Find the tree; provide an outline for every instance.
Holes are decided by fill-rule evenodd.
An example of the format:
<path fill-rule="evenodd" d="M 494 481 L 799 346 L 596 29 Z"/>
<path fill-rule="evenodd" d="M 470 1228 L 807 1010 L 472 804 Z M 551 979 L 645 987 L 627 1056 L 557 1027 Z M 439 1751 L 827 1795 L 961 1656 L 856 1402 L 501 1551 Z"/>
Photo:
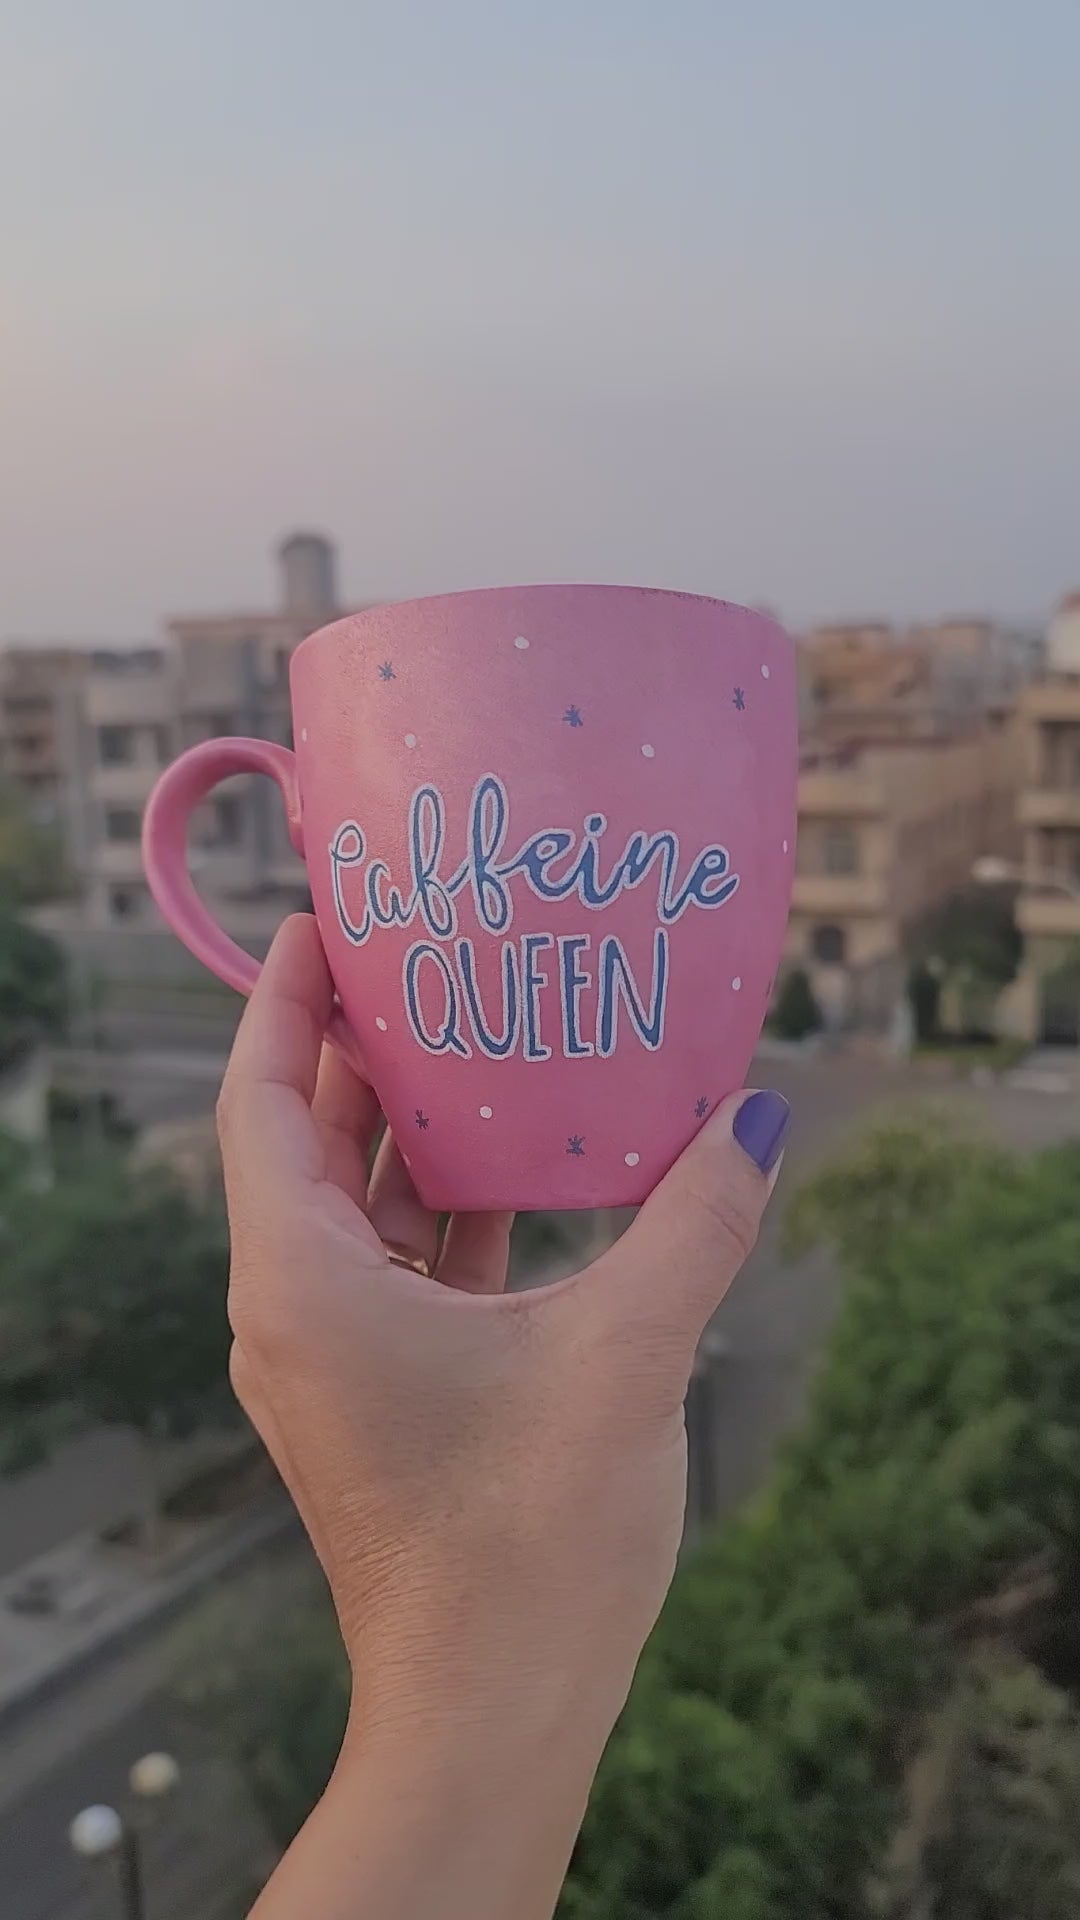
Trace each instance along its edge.
<path fill-rule="evenodd" d="M 801 966 L 789 969 L 783 980 L 771 1021 L 773 1029 L 779 1037 L 792 1040 L 800 1040 L 820 1030 L 823 1025 L 821 1011 L 814 996 L 808 974 Z"/>
<path fill-rule="evenodd" d="M 66 876 L 61 840 L 55 829 L 34 820 L 20 792 L 8 781 L 0 784 L 0 899 L 15 907 L 30 905 L 53 898 L 64 891 Z"/>
<path fill-rule="evenodd" d="M 1016 923 L 1013 898 L 1009 892 L 980 886 L 956 892 L 925 916 L 914 930 L 909 943 L 915 961 L 936 963 L 942 978 L 960 997 L 966 1032 L 986 1016 L 988 1004 L 1016 977 L 1023 949 L 1023 940 Z"/>
<path fill-rule="evenodd" d="M 8 906 L 0 903 L 0 1072 L 43 1037 L 61 1032 L 65 1022 L 67 1003 L 66 961 L 57 943 L 27 923 Z"/>
<path fill-rule="evenodd" d="M 597 1780 L 562 1900 L 565 1920 L 872 1920 L 890 1845 L 903 1818 L 906 1767 L 946 1700 L 972 1685 L 971 1619 L 1033 1563 L 1048 1570 L 1067 1606 L 1080 1557 L 1080 1142 L 1025 1160 L 915 1113 L 898 1117 L 860 1141 L 798 1196 L 788 1229 L 793 1249 L 830 1244 L 848 1279 L 845 1300 L 801 1431 L 786 1445 L 763 1492 L 682 1565 Z M 939 1920 L 1055 1920 L 1074 1909 L 1075 1707 L 1031 1675 L 976 1696 L 966 1722 L 969 1759 L 952 1775 L 927 1860 L 936 1885 L 971 1889 L 968 1907 L 942 1899 Z M 293 1639 L 253 1635 L 238 1659 L 228 1639 L 217 1662 L 211 1715 L 230 1735 L 283 1843 L 322 1789 L 340 1734 L 342 1667 L 337 1631 L 328 1612 Z M 272 1643 L 275 1686 L 259 1662 Z M 1029 1874 L 1041 1876 L 1037 1894 L 1023 1892 Z"/>
<path fill-rule="evenodd" d="M 939 1030 L 941 990 L 939 978 L 924 961 L 917 961 L 910 969 L 908 980 L 908 996 L 911 1007 L 916 1039 L 921 1044 L 928 1044 L 937 1038 Z"/>
<path fill-rule="evenodd" d="M 284 1851 L 324 1790 L 340 1749 L 349 1709 L 350 1675 L 332 1604 L 320 1574 L 305 1569 L 298 1582 L 275 1577 L 268 1590 L 265 1576 L 241 1591 L 214 1597 L 175 1639 L 170 1690 L 212 1732 L 217 1746 L 235 1763 L 276 1845 Z"/>
<path fill-rule="evenodd" d="M 1048 1684 L 1033 1667 L 994 1652 L 977 1660 L 962 1677 L 947 1710 L 948 1762 L 922 1864 L 924 1882 L 944 1920 L 1052 1920 L 1073 1920 L 1080 1908 L 1080 1713 L 1066 1694 Z"/>
<path fill-rule="evenodd" d="M 176 1179 L 163 1170 L 138 1168 L 117 1148 L 101 1147 L 63 1162 L 45 1200 L 27 1155 L 0 1156 L 0 1228 L 3 1244 L 0 1268 L 0 1436 L 16 1447 L 28 1422 L 53 1427 L 59 1410 L 76 1420 L 126 1422 L 147 1433 L 183 1432 L 210 1413 L 228 1415 L 234 1406 L 227 1385 L 228 1331 L 225 1312 L 226 1238 L 221 1209 L 198 1205 Z"/>

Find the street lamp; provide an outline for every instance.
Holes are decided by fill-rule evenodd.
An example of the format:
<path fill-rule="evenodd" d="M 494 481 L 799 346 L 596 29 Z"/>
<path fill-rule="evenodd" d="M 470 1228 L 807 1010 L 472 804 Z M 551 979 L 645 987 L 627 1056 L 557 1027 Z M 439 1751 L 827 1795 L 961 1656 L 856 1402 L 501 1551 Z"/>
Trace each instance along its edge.
<path fill-rule="evenodd" d="M 137 1816 L 125 1816 L 112 1806 L 96 1804 L 83 1809 L 69 1825 L 69 1841 L 78 1857 L 92 1863 L 115 1862 L 122 1920 L 145 1920 L 145 1902 Z M 179 1766 L 171 1754 L 152 1751 L 134 1763 L 129 1773 L 129 1786 L 137 1802 L 156 1804 L 174 1790 L 179 1780 Z"/>
<path fill-rule="evenodd" d="M 1039 891 L 1060 892 L 1073 899 L 1080 899 L 1080 881 L 1058 873 L 1033 872 L 997 856 L 985 856 L 975 861 L 971 870 L 971 878 L 978 886 L 999 887 L 1010 885 L 1025 885 Z"/>

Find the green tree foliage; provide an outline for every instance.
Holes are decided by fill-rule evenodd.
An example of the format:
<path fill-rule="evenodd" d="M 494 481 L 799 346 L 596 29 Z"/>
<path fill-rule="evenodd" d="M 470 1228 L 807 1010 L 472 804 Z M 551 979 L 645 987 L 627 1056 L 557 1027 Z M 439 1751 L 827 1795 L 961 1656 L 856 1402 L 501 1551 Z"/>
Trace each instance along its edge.
<path fill-rule="evenodd" d="M 35 929 L 0 899 L 0 1072 L 40 1039 L 63 1030 L 67 1003 L 66 963 L 60 946 L 48 936 Z"/>
<path fill-rule="evenodd" d="M 8 782 L 0 784 L 0 900 L 14 906 L 26 906 L 54 898 L 64 891 L 67 879 L 60 837 L 53 827 L 42 825 L 33 819 L 20 792 Z"/>
<path fill-rule="evenodd" d="M 1048 1684 L 1033 1667 L 997 1656 L 977 1662 L 961 1679 L 948 1712 L 948 1771 L 936 1810 L 935 1825 L 923 1858 L 923 1877 L 936 1913 L 948 1920 L 1073 1920 L 1080 1911 L 1080 1715 L 1070 1697 Z"/>
<path fill-rule="evenodd" d="M 55 1183 L 44 1192 L 28 1156 L 11 1147 L 0 1157 L 0 1439 L 16 1458 L 28 1425 L 52 1433 L 58 1420 L 127 1422 L 145 1432 L 183 1431 L 209 1411 L 226 1412 L 233 1406 L 227 1387 L 226 1238 L 221 1211 L 198 1205 L 178 1182 L 162 1170 L 138 1168 L 116 1147 L 84 1153 L 63 1163 Z"/>
<path fill-rule="evenodd" d="M 1015 978 L 1024 945 L 1016 921 L 1012 897 L 1008 891 L 977 886 L 954 893 L 924 918 L 916 930 L 913 944 L 918 956 L 937 959 L 951 978 L 969 977 L 1002 988 Z"/>
<path fill-rule="evenodd" d="M 956 1140 L 922 1116 L 877 1132 L 805 1192 L 792 1218 L 792 1245 L 830 1239 L 850 1276 L 847 1298 L 804 1430 L 785 1452 L 766 1494 L 681 1571 L 603 1770 L 577 1852 L 563 1910 L 575 1920 L 680 1920 L 689 1915 L 760 1920 L 869 1920 L 872 1885 L 900 1812 L 901 1756 L 954 1673 L 952 1621 L 1034 1552 L 1059 1561 L 1074 1551 L 1080 1504 L 1080 1146 L 1021 1163 L 978 1141 Z"/>
<path fill-rule="evenodd" d="M 937 1039 L 940 1027 L 940 1010 L 941 988 L 939 979 L 925 962 L 919 960 L 911 967 L 908 978 L 907 989 L 917 1042 L 925 1044 Z"/>
<path fill-rule="evenodd" d="M 801 1433 L 786 1447 L 764 1493 L 682 1566 L 599 1775 L 561 1904 L 567 1920 L 873 1920 L 891 1843 L 906 1819 L 906 1771 L 942 1701 L 971 1687 L 970 1612 L 1032 1562 L 1058 1569 L 1068 1593 L 1080 1552 L 1080 1144 L 1021 1162 L 988 1143 L 955 1135 L 931 1115 L 911 1115 L 874 1131 L 799 1196 L 788 1226 L 793 1251 L 828 1241 L 848 1276 L 845 1303 Z M 965 1722 L 968 1760 L 949 1776 L 929 1862 L 942 1896 L 934 1920 L 1064 1920 L 1078 1865 L 1073 1708 L 1036 1678 L 1001 1675 L 975 1693 Z M 343 1668 L 336 1628 L 327 1609 L 295 1641 L 247 1634 L 220 1656 L 213 1710 L 284 1842 L 325 1784 L 341 1730 Z M 1037 1899 L 1022 1883 L 1041 1875 Z"/>
<path fill-rule="evenodd" d="M 268 1586 L 264 1578 L 256 1590 L 218 1596 L 177 1637 L 173 1660 L 172 1691 L 213 1733 L 216 1746 L 236 1763 L 272 1838 L 282 1850 L 288 1845 L 325 1786 L 344 1735 L 350 1696 L 349 1674 L 330 1598 L 320 1577 L 311 1574 L 289 1588 L 275 1574 Z"/>
<path fill-rule="evenodd" d="M 820 1030 L 823 1024 L 821 1011 L 815 998 L 805 968 L 793 967 L 784 977 L 771 1018 L 772 1030 L 783 1039 L 800 1040 Z"/>

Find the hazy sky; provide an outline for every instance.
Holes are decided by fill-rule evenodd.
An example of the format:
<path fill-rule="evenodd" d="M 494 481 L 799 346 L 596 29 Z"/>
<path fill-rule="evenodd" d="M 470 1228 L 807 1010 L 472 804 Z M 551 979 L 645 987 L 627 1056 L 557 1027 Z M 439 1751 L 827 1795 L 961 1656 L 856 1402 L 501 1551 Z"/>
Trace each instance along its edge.
<path fill-rule="evenodd" d="M 588 578 L 666 584 L 770 603 L 788 617 L 979 610 L 1038 616 L 1080 574 L 1080 3 L 1066 0 L 485 0 L 0 0 L 0 636 L 150 634 L 164 611 L 267 602 L 272 542 L 295 524 L 322 526 L 339 538 L 346 592 L 373 598 L 518 579 Z"/>

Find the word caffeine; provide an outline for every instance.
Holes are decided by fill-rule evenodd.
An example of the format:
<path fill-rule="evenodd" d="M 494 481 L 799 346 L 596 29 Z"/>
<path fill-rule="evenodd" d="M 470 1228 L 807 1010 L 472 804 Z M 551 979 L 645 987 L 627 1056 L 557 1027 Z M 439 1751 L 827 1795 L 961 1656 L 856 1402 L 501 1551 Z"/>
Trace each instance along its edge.
<path fill-rule="evenodd" d="M 474 789 L 466 827 L 464 857 L 453 867 L 446 860 L 446 805 L 436 785 L 421 786 L 412 797 L 408 818 L 409 873 L 405 883 L 398 884 L 385 860 L 371 857 L 363 828 L 353 819 L 339 826 L 329 847 L 334 905 L 341 932 L 359 948 L 379 929 L 419 927 L 425 933 L 408 948 L 402 970 L 403 1000 L 413 1034 L 425 1051 L 470 1057 L 473 1047 L 494 1060 L 519 1051 L 527 1061 L 548 1059 L 554 1050 L 543 1030 L 544 1002 L 558 1003 L 548 1026 L 566 1059 L 611 1054 L 617 1045 L 621 1004 L 639 1041 L 651 1051 L 662 1045 L 670 969 L 668 930 L 692 907 L 710 910 L 725 905 L 740 885 L 724 846 L 708 845 L 683 867 L 678 837 L 673 831 L 633 832 L 614 861 L 605 860 L 601 845 L 608 826 L 602 812 L 588 813 L 581 834 L 565 827 L 542 828 L 509 853 L 510 801 L 503 781 L 488 773 Z M 656 920 L 649 991 L 641 993 L 618 935 L 567 935 L 538 932 L 507 939 L 514 920 L 516 886 L 549 903 L 575 898 L 589 911 L 603 913 L 625 893 L 649 883 L 655 888 Z M 481 932 L 501 938 L 499 1008 L 485 1009 L 480 997 L 475 939 L 460 934 L 457 901 L 467 891 Z M 581 995 L 596 985 L 595 1022 L 590 1036 L 582 1032 Z"/>

